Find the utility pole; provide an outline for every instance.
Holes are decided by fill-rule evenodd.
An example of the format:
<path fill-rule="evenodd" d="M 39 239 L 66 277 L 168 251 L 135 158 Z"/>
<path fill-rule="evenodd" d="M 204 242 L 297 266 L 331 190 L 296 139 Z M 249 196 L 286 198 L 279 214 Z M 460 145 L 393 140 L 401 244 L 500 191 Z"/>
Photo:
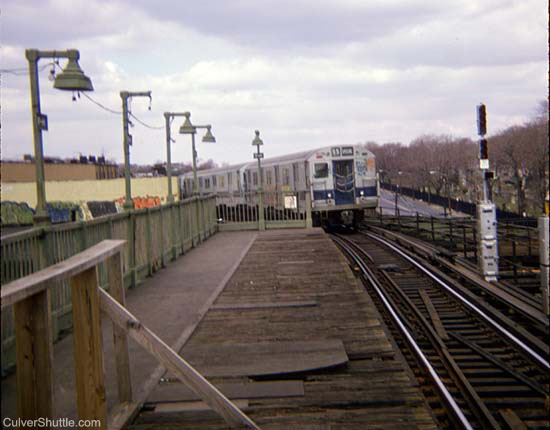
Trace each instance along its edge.
<path fill-rule="evenodd" d="M 125 200 L 123 206 L 126 211 L 134 208 L 131 196 L 131 186 L 130 163 L 130 150 L 129 148 L 132 144 L 132 137 L 129 133 L 129 122 L 128 99 L 134 97 L 148 97 L 151 102 L 151 91 L 139 92 L 120 91 L 120 96 L 122 100 L 123 139 L 125 170 Z"/>
<path fill-rule="evenodd" d="M 489 199 L 488 182 L 490 178 L 488 153 L 487 140 L 485 137 L 487 131 L 486 108 L 484 104 L 477 105 L 477 125 L 478 129 L 480 153 L 479 152 L 480 168 L 482 175 L 482 200 L 478 202 L 477 208 L 478 228 L 478 246 L 480 250 L 478 254 L 479 258 L 479 268 L 486 281 L 493 282 L 497 281 L 498 277 L 498 242 L 497 231 L 496 208 L 494 204 Z"/>

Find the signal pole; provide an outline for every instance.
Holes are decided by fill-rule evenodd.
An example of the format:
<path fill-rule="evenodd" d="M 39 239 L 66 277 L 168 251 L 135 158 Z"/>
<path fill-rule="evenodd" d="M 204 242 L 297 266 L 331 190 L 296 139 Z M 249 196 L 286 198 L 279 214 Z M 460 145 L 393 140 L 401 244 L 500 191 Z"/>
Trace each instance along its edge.
<path fill-rule="evenodd" d="M 480 150 L 479 154 L 480 168 L 482 175 L 482 185 L 483 189 L 482 200 L 478 203 L 477 207 L 478 229 L 479 265 L 480 270 L 487 282 L 496 282 L 498 279 L 498 242 L 497 231 L 496 208 L 489 198 L 489 189 L 488 182 L 492 175 L 489 171 L 489 165 L 487 139 L 485 137 L 487 131 L 486 108 L 484 104 L 477 105 L 477 124 L 479 139 L 479 146 Z"/>

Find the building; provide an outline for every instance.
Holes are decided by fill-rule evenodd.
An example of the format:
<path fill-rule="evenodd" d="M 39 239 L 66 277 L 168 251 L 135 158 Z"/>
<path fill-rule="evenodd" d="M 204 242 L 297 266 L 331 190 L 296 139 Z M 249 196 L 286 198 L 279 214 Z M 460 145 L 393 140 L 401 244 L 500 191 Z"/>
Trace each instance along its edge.
<path fill-rule="evenodd" d="M 90 157 L 81 156 L 80 159 L 65 160 L 54 158 L 46 158 L 44 165 L 45 181 L 52 181 L 89 180 L 113 179 L 119 177 L 119 170 L 116 164 L 107 163 L 103 157 L 88 156 Z M 2 183 L 24 182 L 36 182 L 36 173 L 34 161 L 30 156 L 25 156 L 23 161 L 1 161 L 1 179 Z"/>

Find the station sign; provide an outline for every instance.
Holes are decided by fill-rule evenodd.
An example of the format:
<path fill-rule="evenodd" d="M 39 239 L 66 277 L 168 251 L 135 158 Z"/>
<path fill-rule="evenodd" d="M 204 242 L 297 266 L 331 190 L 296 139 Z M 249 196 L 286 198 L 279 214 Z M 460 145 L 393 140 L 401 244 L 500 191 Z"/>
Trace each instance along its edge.
<path fill-rule="evenodd" d="M 254 153 L 253 155 L 255 159 L 260 159 L 264 158 L 264 154 L 260 152 L 261 153 Z"/>
<path fill-rule="evenodd" d="M 287 195 L 285 196 L 284 197 L 284 205 L 285 209 L 297 209 L 297 197 L 294 195 Z"/>

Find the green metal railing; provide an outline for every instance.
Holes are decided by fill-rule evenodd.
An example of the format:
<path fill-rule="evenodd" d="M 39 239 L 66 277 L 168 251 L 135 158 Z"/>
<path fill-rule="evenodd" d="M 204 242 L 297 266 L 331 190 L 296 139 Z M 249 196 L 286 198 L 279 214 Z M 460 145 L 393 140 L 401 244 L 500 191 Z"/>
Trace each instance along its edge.
<path fill-rule="evenodd" d="M 173 260 L 217 231 L 216 204 L 214 196 L 188 199 L 152 208 L 135 210 L 106 216 L 93 220 L 33 228 L 20 233 L 6 235 L 1 238 L 1 281 L 2 285 L 64 260 L 106 239 L 119 239 L 126 240 L 124 252 L 124 280 L 126 288 L 134 287 L 142 280 L 164 266 L 167 261 Z M 51 290 L 52 327 L 54 340 L 58 338 L 62 332 L 72 327 L 70 287 L 65 283 L 60 283 Z M 4 309 L 1 316 L 1 331 L 2 375 L 15 364 L 15 341 L 12 308 Z M 99 269 L 100 285 L 106 286 L 106 269 L 100 264 Z"/>
<path fill-rule="evenodd" d="M 302 228 L 311 227 L 311 201 L 309 193 L 304 191 L 295 192 L 287 191 L 262 191 L 262 200 L 263 217 L 266 229 L 285 228 Z M 258 194 L 255 190 L 251 192 L 221 193 L 216 194 L 216 208 L 220 231 L 243 230 L 255 230 L 259 228 L 259 219 L 260 209 Z"/>

